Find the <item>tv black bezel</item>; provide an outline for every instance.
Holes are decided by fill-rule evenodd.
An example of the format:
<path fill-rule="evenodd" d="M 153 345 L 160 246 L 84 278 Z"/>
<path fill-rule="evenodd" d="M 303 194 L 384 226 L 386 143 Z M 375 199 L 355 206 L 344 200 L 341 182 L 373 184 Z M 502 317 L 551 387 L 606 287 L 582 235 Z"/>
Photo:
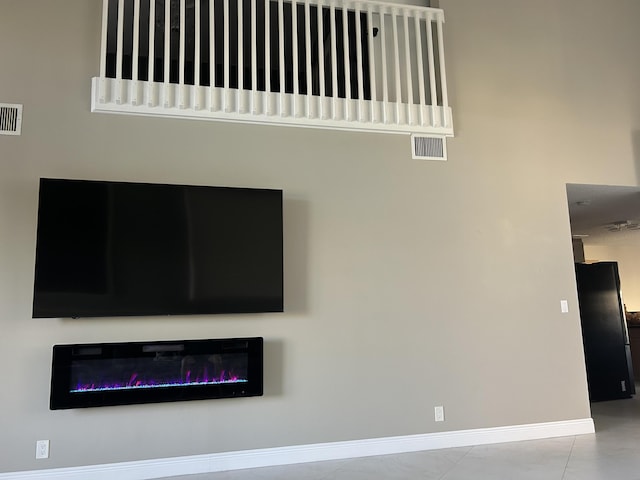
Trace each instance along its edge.
<path fill-rule="evenodd" d="M 220 303 L 216 309 L 204 308 L 196 305 L 168 311 L 160 308 L 155 309 L 150 307 L 142 311 L 127 310 L 123 308 L 105 310 L 77 306 L 69 308 L 50 307 L 38 301 L 39 293 L 37 289 L 38 250 L 40 241 L 40 234 L 39 230 L 41 194 L 39 193 L 37 238 L 32 311 L 32 318 L 75 318 L 118 317 L 167 316 L 192 315 L 243 314 L 264 313 L 278 313 L 284 311 L 284 262 L 283 215 L 284 195 L 281 189 L 200 185 L 176 184 L 141 182 L 115 181 L 54 178 L 40 178 L 40 187 L 43 182 L 49 181 L 106 184 L 117 184 L 145 186 L 174 187 L 182 188 L 230 190 L 237 191 L 280 193 L 280 205 L 278 218 L 280 235 L 279 242 L 280 248 L 278 253 L 280 257 L 279 288 L 279 297 L 265 301 L 261 301 L 257 306 L 247 299 L 243 299 L 241 308 L 237 304 L 225 305 Z M 62 299 L 66 293 L 59 293 Z"/>

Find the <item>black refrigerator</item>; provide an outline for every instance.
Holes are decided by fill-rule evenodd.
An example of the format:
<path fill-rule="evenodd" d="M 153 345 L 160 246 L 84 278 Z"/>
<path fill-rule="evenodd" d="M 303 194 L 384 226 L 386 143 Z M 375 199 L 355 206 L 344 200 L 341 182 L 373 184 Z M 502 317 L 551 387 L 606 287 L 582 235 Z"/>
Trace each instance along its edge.
<path fill-rule="evenodd" d="M 586 364 L 586 368 L 590 400 L 594 402 L 626 398 L 630 398 L 635 392 L 634 380 L 628 334 L 618 272 L 617 262 L 599 262 L 591 264 L 576 264 L 576 278 Z"/>

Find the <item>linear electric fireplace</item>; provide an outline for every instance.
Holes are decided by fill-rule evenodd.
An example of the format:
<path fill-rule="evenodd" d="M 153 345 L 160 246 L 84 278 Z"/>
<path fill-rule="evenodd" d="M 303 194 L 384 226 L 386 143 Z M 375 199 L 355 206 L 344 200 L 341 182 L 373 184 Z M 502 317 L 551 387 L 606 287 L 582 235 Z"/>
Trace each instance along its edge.
<path fill-rule="evenodd" d="M 259 337 L 248 338 L 145 342 L 54 345 L 53 352 L 50 405 L 51 410 L 103 406 L 237 397 L 260 396 L 263 392 L 263 339 Z"/>

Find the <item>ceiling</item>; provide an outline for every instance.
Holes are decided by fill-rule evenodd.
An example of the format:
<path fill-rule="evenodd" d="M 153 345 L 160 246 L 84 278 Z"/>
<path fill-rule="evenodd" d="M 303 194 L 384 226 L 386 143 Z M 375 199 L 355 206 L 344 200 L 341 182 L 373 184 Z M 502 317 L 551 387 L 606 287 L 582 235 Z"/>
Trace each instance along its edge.
<path fill-rule="evenodd" d="M 640 187 L 595 185 L 575 184 L 567 184 L 567 193 L 572 235 L 589 235 L 582 237 L 584 244 L 617 245 L 633 244 L 640 245 Z M 616 223 L 621 225 L 619 229 L 611 230 Z M 638 228 L 633 229 L 636 224 Z"/>

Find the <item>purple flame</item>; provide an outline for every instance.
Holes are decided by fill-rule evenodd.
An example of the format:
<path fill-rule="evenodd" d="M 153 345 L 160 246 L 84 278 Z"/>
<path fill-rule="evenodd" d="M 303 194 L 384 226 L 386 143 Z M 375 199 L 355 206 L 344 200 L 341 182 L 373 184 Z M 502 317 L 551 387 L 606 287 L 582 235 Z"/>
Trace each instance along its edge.
<path fill-rule="evenodd" d="M 71 393 L 83 392 L 113 390 L 126 390 L 144 388 L 151 388 L 174 387 L 190 386 L 213 385 L 239 383 L 247 383 L 248 379 L 240 378 L 236 375 L 227 375 L 224 370 L 218 378 L 210 377 L 206 375 L 202 378 L 198 377 L 192 381 L 191 378 L 191 371 L 186 371 L 184 378 L 163 380 L 161 379 L 149 379 L 139 378 L 139 374 L 135 372 L 132 374 L 128 382 L 114 381 L 105 381 L 101 383 L 78 383 L 75 388 L 70 390 Z"/>

